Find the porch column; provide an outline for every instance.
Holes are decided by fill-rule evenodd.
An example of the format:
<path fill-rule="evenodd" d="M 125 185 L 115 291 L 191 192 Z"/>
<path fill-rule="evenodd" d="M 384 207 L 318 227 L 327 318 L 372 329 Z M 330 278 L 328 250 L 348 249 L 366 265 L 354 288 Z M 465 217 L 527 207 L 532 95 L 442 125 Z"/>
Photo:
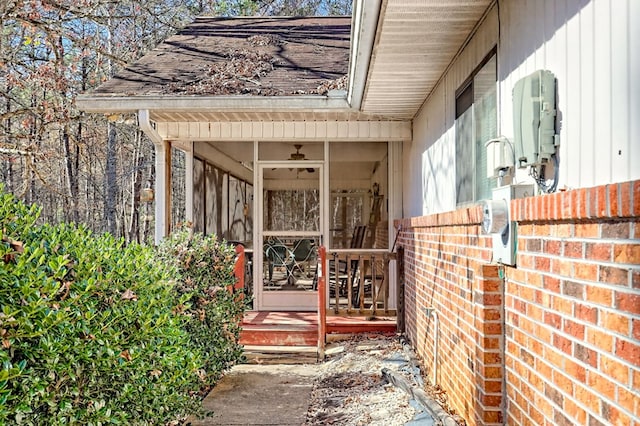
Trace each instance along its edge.
<path fill-rule="evenodd" d="M 153 141 L 155 152 L 155 193 L 154 197 L 155 201 L 155 243 L 158 244 L 164 236 L 168 235 L 170 231 L 170 221 L 171 205 L 170 201 L 171 187 L 171 144 L 162 138 L 151 124 L 148 110 L 139 110 L 138 115 L 139 128 Z"/>
<path fill-rule="evenodd" d="M 190 150 L 185 153 L 185 217 L 187 222 L 194 223 L 193 208 L 193 187 L 194 189 L 193 180 L 193 175 L 194 155 L 193 142 L 189 142 Z"/>

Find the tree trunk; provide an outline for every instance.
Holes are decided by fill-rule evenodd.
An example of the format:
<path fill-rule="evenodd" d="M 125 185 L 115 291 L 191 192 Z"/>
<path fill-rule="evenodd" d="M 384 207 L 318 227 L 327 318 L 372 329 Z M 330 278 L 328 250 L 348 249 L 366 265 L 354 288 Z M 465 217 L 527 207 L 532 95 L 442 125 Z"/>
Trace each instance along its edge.
<path fill-rule="evenodd" d="M 108 126 L 106 156 L 105 175 L 105 183 L 104 216 L 106 224 L 106 230 L 113 235 L 117 235 L 116 211 L 117 193 L 117 174 L 116 153 L 117 133 L 116 128 L 114 123 L 109 122 Z"/>

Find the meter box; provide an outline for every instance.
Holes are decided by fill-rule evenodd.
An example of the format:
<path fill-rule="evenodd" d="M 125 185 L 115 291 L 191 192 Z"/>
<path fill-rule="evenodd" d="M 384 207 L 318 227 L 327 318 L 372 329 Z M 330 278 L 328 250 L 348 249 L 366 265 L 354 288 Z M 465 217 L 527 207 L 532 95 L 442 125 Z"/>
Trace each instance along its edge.
<path fill-rule="evenodd" d="M 517 251 L 517 247 L 516 243 L 517 235 L 515 223 L 511 220 L 510 203 L 512 199 L 522 198 L 534 195 L 534 189 L 533 185 L 518 184 L 519 185 L 508 185 L 494 189 L 492 199 L 484 201 L 482 205 L 483 219 L 482 227 L 484 232 L 492 235 L 493 257 L 493 261 L 499 263 L 512 266 L 516 266 Z"/>
<path fill-rule="evenodd" d="M 552 72 L 545 70 L 539 70 L 517 81 L 513 90 L 514 145 L 517 167 L 524 168 L 528 166 L 546 164 L 555 153 L 559 140 L 556 130 L 556 78 Z"/>

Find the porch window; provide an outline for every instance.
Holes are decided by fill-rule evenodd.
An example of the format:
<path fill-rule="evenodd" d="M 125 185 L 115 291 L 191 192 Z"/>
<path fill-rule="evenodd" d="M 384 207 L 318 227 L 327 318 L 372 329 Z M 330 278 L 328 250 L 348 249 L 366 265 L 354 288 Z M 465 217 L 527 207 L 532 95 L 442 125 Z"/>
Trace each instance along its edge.
<path fill-rule="evenodd" d="M 487 177 L 485 142 L 497 136 L 497 89 L 496 55 L 493 51 L 471 76 L 456 92 L 456 128 L 456 205 L 462 205 L 491 197 L 491 190 L 496 184 Z"/>
<path fill-rule="evenodd" d="M 193 208 L 194 222 L 194 230 L 209 234 L 215 234 L 228 240 L 246 241 L 252 238 L 253 226 L 251 209 L 253 194 L 253 186 L 249 183 L 240 179 L 225 171 L 201 159 L 194 158 L 194 204 Z"/>

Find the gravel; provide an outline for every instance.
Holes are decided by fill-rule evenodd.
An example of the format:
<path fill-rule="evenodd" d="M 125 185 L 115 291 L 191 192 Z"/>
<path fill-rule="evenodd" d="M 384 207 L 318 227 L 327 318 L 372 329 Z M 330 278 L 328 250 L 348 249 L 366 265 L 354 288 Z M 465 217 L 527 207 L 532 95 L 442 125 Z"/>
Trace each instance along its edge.
<path fill-rule="evenodd" d="M 410 382 L 420 387 L 420 379 L 411 368 L 406 351 L 396 337 L 380 335 L 367 335 L 330 345 L 327 349 L 328 360 L 320 365 L 320 372 L 314 382 L 310 404 L 305 425 L 332 424 L 350 426 L 368 425 L 388 426 L 412 424 L 426 425 L 435 424 L 430 414 L 423 411 L 423 407 L 415 403 L 405 391 L 383 380 L 382 369 L 386 368 L 400 375 Z"/>

